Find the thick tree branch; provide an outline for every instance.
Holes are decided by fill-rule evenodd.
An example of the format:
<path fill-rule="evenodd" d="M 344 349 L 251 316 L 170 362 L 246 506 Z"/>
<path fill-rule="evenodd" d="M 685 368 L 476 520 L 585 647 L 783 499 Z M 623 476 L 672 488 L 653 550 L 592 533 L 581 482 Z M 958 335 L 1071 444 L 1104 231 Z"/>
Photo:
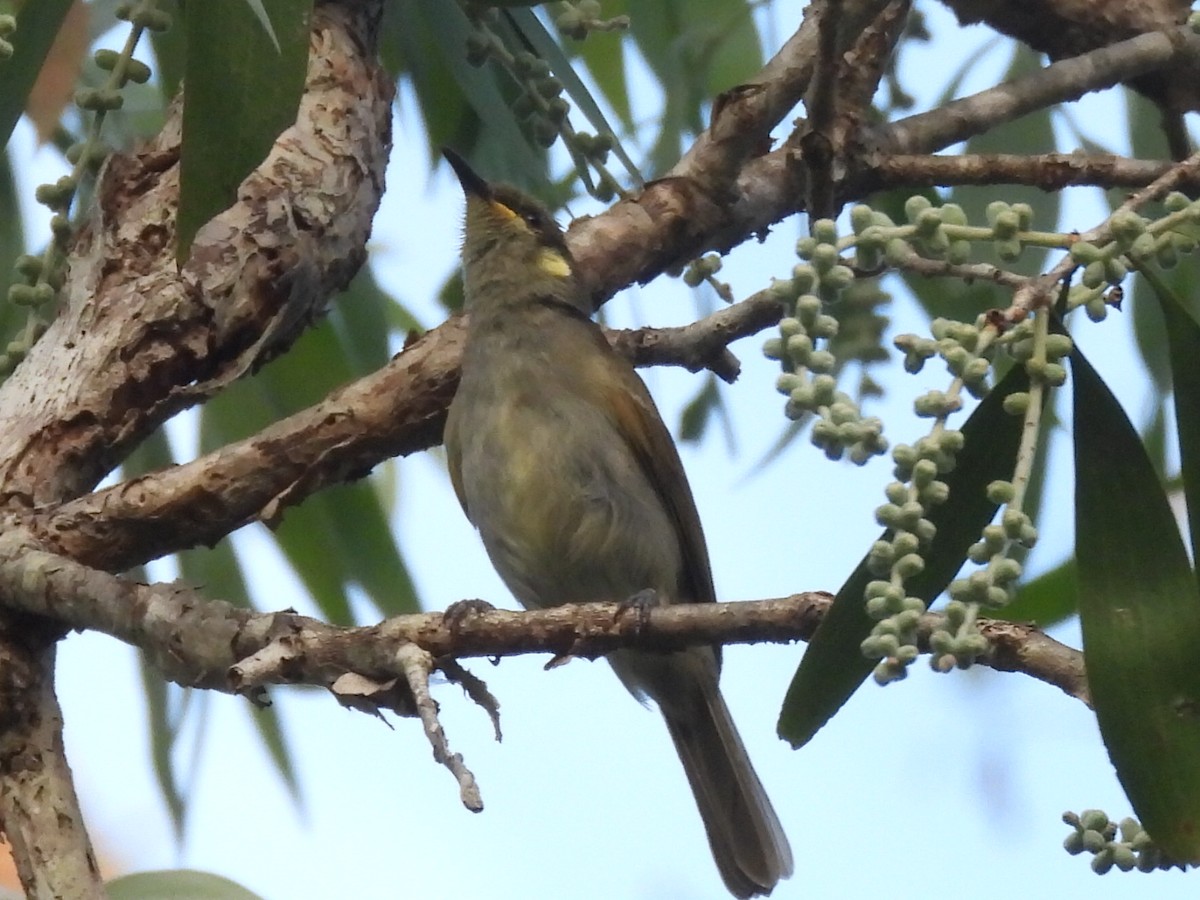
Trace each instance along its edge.
<path fill-rule="evenodd" d="M 102 898 L 106 896 L 97 862 L 83 819 L 63 746 L 62 717 L 53 685 L 55 643 L 45 643 L 45 625 L 9 615 L 0 635 L 0 694 L 0 809 L 0 826 L 10 847 L 26 896 L 39 900 Z"/>
<path fill-rule="evenodd" d="M 178 202 L 180 106 L 176 103 L 160 136 L 137 154 L 111 157 L 96 186 L 97 215 L 75 238 L 60 314 L 0 391 L 0 506 L 10 510 L 57 503 L 89 489 L 141 440 L 177 410 L 205 397 L 283 349 L 362 263 L 371 217 L 382 191 L 390 122 L 391 85 L 373 61 L 380 0 L 318 4 L 313 13 L 313 51 L 296 125 L 284 132 L 265 162 L 242 183 L 236 203 L 202 229 L 182 270 L 174 259 L 174 215 Z M 61 635 L 58 626 L 17 614 L 10 606 L 0 617 L 0 817 L 27 894 L 35 898 L 101 897 L 104 893 L 62 750 L 61 715 L 53 690 L 54 643 Z"/>
<path fill-rule="evenodd" d="M 962 24 L 982 22 L 1002 33 L 1013 36 L 1055 60 L 1071 57 L 1144 33 L 1184 24 L 1191 10 L 1190 0 L 1034 0 L 943 0 L 956 14 Z M 1200 73 L 1194 59 L 1189 66 L 1186 62 L 1132 81 L 1134 86 L 1166 109 L 1178 112 L 1196 109 L 1200 104 Z"/>
<path fill-rule="evenodd" d="M 423 450 L 439 443 L 447 405 L 456 390 L 463 332 L 461 320 L 452 320 L 420 338 L 380 370 L 335 391 L 322 402 L 271 425 L 258 434 L 193 461 L 133 479 L 58 506 L 20 516 L 44 546 L 85 564 L 117 572 L 188 547 L 214 544 L 235 529 L 256 519 L 274 524 L 286 509 L 325 487 L 361 477 L 387 459 Z M 726 344 L 775 324 L 783 313 L 779 302 L 765 291 L 685 327 L 609 333 L 614 345 L 639 365 L 674 364 L 697 370 L 708 367 L 730 381 L 737 374 L 737 363 Z"/>
<path fill-rule="evenodd" d="M 174 221 L 179 199 L 180 102 L 174 105 L 159 136 L 135 155 L 111 157 L 96 186 L 98 215 L 77 236 L 64 290 L 65 308 L 0 391 L 0 505 L 29 507 L 78 495 L 108 473 L 136 444 L 178 410 L 199 401 L 286 348 L 365 261 L 365 245 L 382 190 L 390 137 L 392 85 L 373 59 L 380 5 L 376 1 L 317 4 L 307 79 L 296 124 L 283 133 L 262 165 L 241 184 L 236 203 L 201 229 L 182 268 L 176 264 Z"/>

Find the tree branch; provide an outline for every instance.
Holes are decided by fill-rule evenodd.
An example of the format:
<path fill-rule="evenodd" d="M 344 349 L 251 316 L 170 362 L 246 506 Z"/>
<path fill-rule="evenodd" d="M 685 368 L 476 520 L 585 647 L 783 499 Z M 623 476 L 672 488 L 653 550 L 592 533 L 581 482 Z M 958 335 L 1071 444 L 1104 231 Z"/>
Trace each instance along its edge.
<path fill-rule="evenodd" d="M 1056 191 L 1068 186 L 1090 185 L 1101 187 L 1143 187 L 1175 166 L 1174 162 L 1133 159 L 1114 155 L 1088 155 L 1077 153 L 1050 153 L 1037 155 L 997 154 L 990 155 L 968 154 L 954 156 L 881 154 L 871 167 L 879 188 L 898 186 L 913 188 L 941 186 L 1010 184 L 1029 185 L 1047 191 Z M 1200 187 L 1197 182 L 1189 187 Z"/>
<path fill-rule="evenodd" d="M 390 142 L 392 84 L 373 58 L 380 2 L 318 3 L 313 14 L 313 50 L 296 123 L 281 135 L 265 161 L 240 185 L 237 202 L 201 229 L 182 268 L 176 262 L 174 222 L 178 203 L 182 103 L 175 102 L 158 137 L 134 155 L 113 155 L 95 187 L 97 214 L 77 235 L 64 288 L 65 307 L 0 391 L 0 503 L 12 507 L 53 503 L 88 490 L 169 416 L 207 397 L 285 349 L 324 308 L 332 294 L 346 285 L 365 259 L 365 245 L 384 184 L 383 174 Z"/>
<path fill-rule="evenodd" d="M 521 612 L 495 610 L 448 616 L 440 613 L 397 616 L 367 628 L 335 626 L 289 612 L 257 614 L 177 585 L 143 585 L 32 547 L 29 535 L 10 529 L 0 535 L 0 591 L 16 608 L 82 629 L 98 630 L 143 649 L 167 676 L 182 684 L 231 692 L 251 692 L 267 684 L 304 683 L 328 687 L 348 672 L 379 680 L 405 676 L 395 656 L 402 645 L 413 644 L 437 658 L 493 657 L 538 652 L 594 658 L 623 647 L 669 651 L 697 644 L 781 642 L 810 639 L 828 609 L 832 597 L 819 591 L 777 599 L 728 603 L 671 605 L 644 612 L 628 610 L 622 603 L 568 604 L 550 609 Z M 1019 671 L 1059 687 L 1072 696 L 1087 700 L 1081 655 L 1031 627 L 1007 623 L 983 623 L 981 631 L 999 646 L 983 656 L 983 663 L 1007 671 Z M 923 619 L 924 638 L 940 617 L 932 613 Z M 260 663 L 267 647 L 277 645 L 271 666 Z M 250 657 L 261 658 L 254 666 L 240 667 Z"/>
<path fill-rule="evenodd" d="M 1194 62 L 1200 58 L 1200 37 L 1189 26 L 1145 34 L 1062 61 L 1015 80 L 882 127 L 879 131 L 879 150 L 888 153 L 920 153 L 938 150 L 1045 107 L 1077 99 L 1087 93 L 1114 85 L 1183 60 Z"/>
<path fill-rule="evenodd" d="M 39 900 L 57 898 L 102 898 L 106 896 L 96 858 L 81 814 L 63 744 L 62 717 L 53 684 L 55 645 L 44 643 L 45 627 L 23 620 L 15 632 L 7 627 L 14 617 L 6 616 L 0 643 L 0 827 L 10 846 L 25 895 Z"/>
<path fill-rule="evenodd" d="M 456 389 L 464 332 L 462 320 L 453 319 L 420 338 L 380 370 L 339 389 L 318 404 L 271 425 L 258 434 L 190 462 L 138 477 L 58 506 L 41 509 L 14 519 L 30 527 L 42 546 L 87 565 L 118 572 L 178 550 L 215 543 L 232 531 L 254 520 L 275 524 L 286 509 L 325 487 L 361 477 L 387 459 L 423 450 L 440 443 L 446 408 Z M 685 327 L 610 332 L 614 345 L 639 365 L 674 364 L 696 371 L 708 367 L 728 381 L 737 376 L 738 362 L 725 347 L 732 341 L 763 330 L 779 320 L 783 309 L 767 290 Z"/>

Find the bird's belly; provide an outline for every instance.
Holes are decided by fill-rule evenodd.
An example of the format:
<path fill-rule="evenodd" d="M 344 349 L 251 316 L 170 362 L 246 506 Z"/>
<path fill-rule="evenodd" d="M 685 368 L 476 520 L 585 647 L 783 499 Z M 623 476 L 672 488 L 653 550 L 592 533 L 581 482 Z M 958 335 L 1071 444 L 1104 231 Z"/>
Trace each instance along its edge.
<path fill-rule="evenodd" d="M 621 600 L 647 588 L 670 595 L 678 582 L 681 560 L 676 533 L 652 486 L 606 421 L 582 427 L 578 416 L 557 417 L 544 407 L 524 416 L 519 409 L 496 417 L 495 427 L 484 429 L 473 460 L 463 459 L 480 467 L 465 483 L 474 486 L 467 507 L 488 512 L 475 517 L 489 558 L 511 591 L 524 606 L 538 608 L 569 602 Z"/>

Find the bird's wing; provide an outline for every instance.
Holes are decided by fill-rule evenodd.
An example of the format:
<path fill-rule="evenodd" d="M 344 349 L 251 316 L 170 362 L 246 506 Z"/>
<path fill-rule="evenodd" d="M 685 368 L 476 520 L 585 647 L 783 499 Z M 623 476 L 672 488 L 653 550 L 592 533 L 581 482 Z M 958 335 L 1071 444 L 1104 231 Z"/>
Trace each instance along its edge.
<path fill-rule="evenodd" d="M 471 520 L 471 514 L 468 508 L 462 480 L 461 461 L 461 445 L 458 439 L 458 418 L 455 412 L 455 408 L 452 403 L 445 425 L 443 441 L 447 456 L 447 464 L 452 486 L 463 510 L 469 520 Z"/>
<path fill-rule="evenodd" d="M 680 600 L 692 602 L 713 602 L 715 595 L 709 559 L 700 519 L 676 446 L 649 392 L 628 361 L 613 351 L 599 327 L 590 322 L 594 338 L 602 347 L 602 353 L 589 355 L 594 365 L 602 366 L 608 371 L 587 377 L 588 385 L 604 395 L 601 399 L 602 408 L 610 410 L 617 431 L 627 444 L 674 525 L 682 555 L 684 568 Z"/>

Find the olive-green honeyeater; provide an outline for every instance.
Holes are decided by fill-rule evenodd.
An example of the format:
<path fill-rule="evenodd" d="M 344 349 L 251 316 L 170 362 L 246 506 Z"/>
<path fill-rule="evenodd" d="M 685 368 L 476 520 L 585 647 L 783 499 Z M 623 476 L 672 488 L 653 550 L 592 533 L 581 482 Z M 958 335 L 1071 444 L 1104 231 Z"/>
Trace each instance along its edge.
<path fill-rule="evenodd" d="M 445 152 L 466 193 L 467 207 L 462 263 L 468 328 L 460 385 L 450 408 L 445 433 L 451 479 L 466 513 L 479 532 L 492 563 L 515 597 L 528 609 L 569 602 L 620 600 L 652 592 L 660 602 L 712 602 L 715 598 L 709 560 L 699 517 L 677 450 L 643 382 L 591 321 L 589 300 L 576 278 L 563 234 L 543 205 L 510 187 L 485 183 L 456 153 Z M 620 679 L 636 697 L 652 699 L 661 711 L 693 791 L 717 867 L 729 890 L 740 899 L 767 893 L 792 871 L 792 853 L 719 690 L 720 649 L 708 646 L 667 653 L 621 650 L 607 656 Z"/>

